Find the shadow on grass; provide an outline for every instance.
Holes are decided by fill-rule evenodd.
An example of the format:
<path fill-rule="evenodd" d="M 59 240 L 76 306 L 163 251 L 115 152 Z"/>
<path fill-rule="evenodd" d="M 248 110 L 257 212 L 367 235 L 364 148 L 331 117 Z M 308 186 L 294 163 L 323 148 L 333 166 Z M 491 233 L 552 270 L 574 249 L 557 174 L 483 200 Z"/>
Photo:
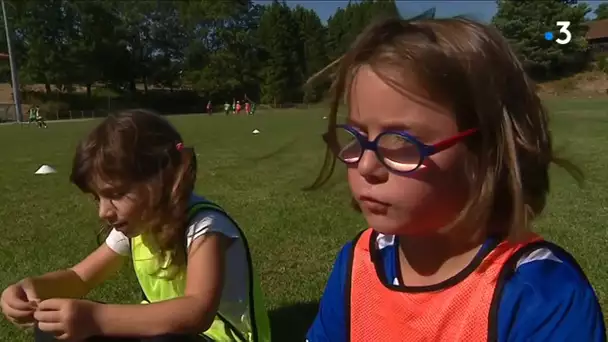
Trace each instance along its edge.
<path fill-rule="evenodd" d="M 298 138 L 299 137 L 295 137 L 288 142 L 279 147 L 275 150 L 271 152 L 265 154 L 261 156 L 250 159 L 253 161 L 261 161 L 269 159 L 284 152 L 285 152 L 297 142 Z"/>
<path fill-rule="evenodd" d="M 305 341 L 306 332 L 310 328 L 317 313 L 319 302 L 309 302 L 305 303 L 297 303 L 269 311 L 269 315 L 273 341 Z"/>

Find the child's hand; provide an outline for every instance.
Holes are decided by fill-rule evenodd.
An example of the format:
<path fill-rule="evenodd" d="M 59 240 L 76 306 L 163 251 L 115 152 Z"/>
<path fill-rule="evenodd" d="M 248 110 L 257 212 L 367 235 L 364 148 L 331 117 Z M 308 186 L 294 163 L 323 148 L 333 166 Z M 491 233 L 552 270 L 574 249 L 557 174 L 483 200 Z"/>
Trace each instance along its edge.
<path fill-rule="evenodd" d="M 33 316 L 38 322 L 38 328 L 43 331 L 53 334 L 58 340 L 83 340 L 97 334 L 97 325 L 94 318 L 94 313 L 100 304 L 91 301 L 71 299 L 49 299 L 39 303 L 36 311 Z"/>
<path fill-rule="evenodd" d="M 32 327 L 35 321 L 33 316 L 36 308 L 38 297 L 32 283 L 29 279 L 25 279 L 6 288 L 2 293 L 0 300 L 0 304 L 2 312 L 12 323 L 22 328 Z"/>

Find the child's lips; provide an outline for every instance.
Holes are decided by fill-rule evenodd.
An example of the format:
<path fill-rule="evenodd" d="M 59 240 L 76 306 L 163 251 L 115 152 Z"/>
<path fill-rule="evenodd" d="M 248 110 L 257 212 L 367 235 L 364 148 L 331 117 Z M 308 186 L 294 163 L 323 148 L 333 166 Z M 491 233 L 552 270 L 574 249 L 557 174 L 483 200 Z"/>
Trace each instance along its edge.
<path fill-rule="evenodd" d="M 117 222 L 119 223 L 114 223 L 110 225 L 115 229 L 119 231 L 124 232 L 124 229 L 127 227 L 128 223 L 126 222 Z"/>
<path fill-rule="evenodd" d="M 364 196 L 359 197 L 359 201 L 362 207 L 364 207 L 368 211 L 374 214 L 386 214 L 387 211 L 390 206 L 390 204 L 385 202 L 380 201 L 372 197 Z"/>

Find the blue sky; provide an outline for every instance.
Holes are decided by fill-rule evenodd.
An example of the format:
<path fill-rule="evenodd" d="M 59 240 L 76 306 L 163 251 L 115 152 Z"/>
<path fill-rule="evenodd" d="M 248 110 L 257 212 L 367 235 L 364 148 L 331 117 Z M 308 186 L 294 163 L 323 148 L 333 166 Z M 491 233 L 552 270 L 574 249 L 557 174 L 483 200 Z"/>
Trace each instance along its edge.
<path fill-rule="evenodd" d="M 496 11 L 496 3 L 494 0 L 490 1 L 485 1 L 479 0 L 475 1 L 447 0 L 442 1 L 420 0 L 415 1 L 412 0 L 408 1 L 398 1 L 398 7 L 404 17 L 415 15 L 433 7 L 437 10 L 436 15 L 439 17 L 447 17 L 457 15 L 468 15 L 475 19 L 485 22 L 489 22 Z M 315 10 L 322 20 L 325 21 L 333 14 L 338 7 L 344 7 L 348 4 L 347 0 L 338 1 L 334 0 L 304 0 L 300 1 L 292 0 L 287 0 L 286 3 L 290 6 L 294 7 L 300 5 L 306 8 Z M 583 1 L 589 3 L 594 10 L 599 3 L 607 1 Z M 272 1 L 261 1 L 259 0 L 254 3 L 269 3 Z"/>

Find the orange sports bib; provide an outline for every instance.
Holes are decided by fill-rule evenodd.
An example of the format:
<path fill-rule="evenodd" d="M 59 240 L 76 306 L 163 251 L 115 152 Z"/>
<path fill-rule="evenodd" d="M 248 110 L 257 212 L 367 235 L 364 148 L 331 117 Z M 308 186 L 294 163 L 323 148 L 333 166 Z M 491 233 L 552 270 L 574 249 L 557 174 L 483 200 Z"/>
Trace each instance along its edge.
<path fill-rule="evenodd" d="M 481 260 L 476 269 L 462 280 L 450 286 L 431 292 L 406 292 L 401 289 L 386 284 L 379 278 L 372 255 L 375 251 L 376 233 L 371 229 L 366 229 L 357 240 L 353 249 L 350 283 L 350 313 L 349 324 L 350 340 L 356 342 L 440 341 L 451 342 L 471 342 L 488 340 L 490 309 L 494 300 L 498 301 L 494 296 L 501 270 L 514 253 L 524 246 L 542 239 L 535 235 L 521 243 L 502 242 Z"/>

